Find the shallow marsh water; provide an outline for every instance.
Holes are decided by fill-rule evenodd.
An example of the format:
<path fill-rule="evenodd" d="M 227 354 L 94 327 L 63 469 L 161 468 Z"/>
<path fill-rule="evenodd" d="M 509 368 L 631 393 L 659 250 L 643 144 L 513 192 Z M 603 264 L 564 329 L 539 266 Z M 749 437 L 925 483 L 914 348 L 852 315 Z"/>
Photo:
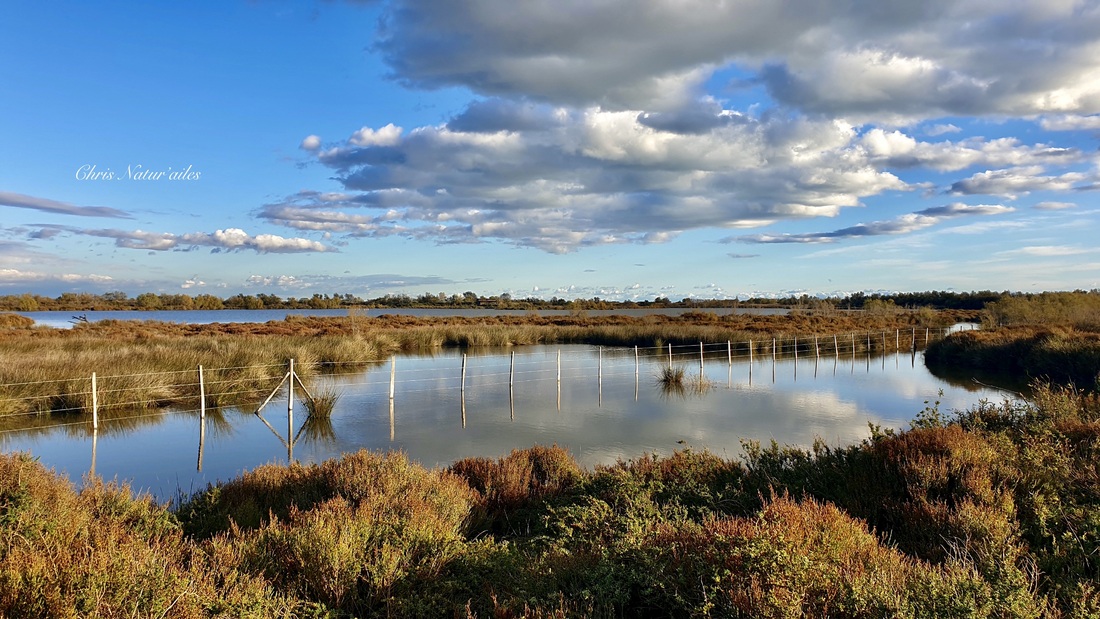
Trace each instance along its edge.
<path fill-rule="evenodd" d="M 140 412 L 101 421 L 97 433 L 83 417 L 58 428 L 57 419 L 35 421 L 36 427 L 0 432 L 0 450 L 30 452 L 48 466 L 78 480 L 93 467 L 99 476 L 128 483 L 165 501 L 267 462 L 316 462 L 360 449 L 401 450 L 427 467 L 440 467 L 469 456 L 499 457 L 516 448 L 555 444 L 565 447 L 586 467 L 691 447 L 738 459 L 743 439 L 807 446 L 819 437 L 832 446 L 852 444 L 869 437 L 868 423 L 901 430 L 922 410 L 938 401 L 941 412 L 968 408 L 982 399 L 998 401 L 1012 394 L 971 383 L 945 381 L 928 373 L 921 352 L 791 358 L 727 359 L 725 352 L 710 351 L 702 368 L 707 387 L 696 391 L 691 385 L 701 373 L 698 351 L 678 351 L 673 364 L 686 370 L 687 387 L 683 393 L 669 393 L 658 385 L 657 377 L 668 364 L 668 356 L 655 351 L 636 360 L 634 350 L 577 346 L 516 347 L 514 367 L 510 350 L 495 349 L 467 356 L 465 385 L 461 382 L 462 351 L 448 349 L 431 356 L 397 357 L 394 363 L 394 399 L 389 398 L 391 364 L 334 376 L 324 376 L 306 385 L 313 391 L 331 384 L 341 393 L 331 419 L 307 419 L 303 404 L 296 400 L 290 435 L 296 439 L 288 450 L 287 398 L 284 388 L 262 411 L 264 422 L 249 410 L 209 411 L 202 425 L 197 411 Z M 557 379 L 559 350 L 562 380 Z"/>

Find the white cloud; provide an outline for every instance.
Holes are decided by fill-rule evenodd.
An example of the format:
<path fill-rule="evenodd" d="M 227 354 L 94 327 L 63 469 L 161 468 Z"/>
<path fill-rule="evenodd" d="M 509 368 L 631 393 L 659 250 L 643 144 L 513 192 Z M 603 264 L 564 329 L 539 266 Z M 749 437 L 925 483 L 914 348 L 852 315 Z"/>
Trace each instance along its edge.
<path fill-rule="evenodd" d="M 99 284 L 111 282 L 113 278 L 109 276 L 94 274 L 60 273 L 62 274 L 47 273 L 6 268 L 1 268 L 0 273 L 0 285 L 22 284 L 29 283 L 90 283 Z"/>
<path fill-rule="evenodd" d="M 1040 125 L 1044 130 L 1051 131 L 1069 131 L 1096 130 L 1100 129 L 1100 115 L 1083 116 L 1075 115 L 1060 115 L 1062 116 L 1044 117 L 1040 120 Z"/>
<path fill-rule="evenodd" d="M 961 132 L 961 128 L 953 124 L 948 123 L 946 124 L 936 124 L 925 129 L 924 134 L 935 137 L 936 136 Z"/>
<path fill-rule="evenodd" d="M 309 151 L 314 151 L 320 148 L 321 144 L 321 138 L 316 135 L 309 135 L 301 141 L 299 148 Z"/>
<path fill-rule="evenodd" d="M 1071 191 L 1083 183 L 1096 181 L 1095 176 L 1077 172 L 1069 172 L 1057 176 L 1043 175 L 1043 169 L 1036 166 L 979 172 L 967 178 L 952 184 L 950 193 L 958 195 L 974 195 L 979 194 L 1001 196 L 1012 199 L 1036 191 Z"/>
<path fill-rule="evenodd" d="M 1043 246 L 1029 246 L 1010 251 L 1000 252 L 1003 255 L 1023 255 L 1031 257 L 1058 257 L 1085 254 L 1097 251 L 1068 246 L 1057 246 L 1045 245 Z"/>
<path fill-rule="evenodd" d="M 236 251 L 250 249 L 260 253 L 282 253 L 329 252 L 338 250 L 313 240 L 297 238 L 288 238 L 267 234 L 252 236 L 240 229 L 230 228 L 209 233 L 198 232 L 179 235 L 171 233 L 156 233 L 139 230 L 131 231 L 112 229 L 90 229 L 66 228 L 65 231 L 75 234 L 115 239 L 116 246 L 132 249 L 163 251 L 180 249 L 185 250 L 199 246 L 211 247 L 217 250 Z"/>
<path fill-rule="evenodd" d="M 351 135 L 347 141 L 352 145 L 361 147 L 370 146 L 390 146 L 396 144 L 400 139 L 403 129 L 390 123 L 376 130 L 369 127 L 363 127 Z"/>

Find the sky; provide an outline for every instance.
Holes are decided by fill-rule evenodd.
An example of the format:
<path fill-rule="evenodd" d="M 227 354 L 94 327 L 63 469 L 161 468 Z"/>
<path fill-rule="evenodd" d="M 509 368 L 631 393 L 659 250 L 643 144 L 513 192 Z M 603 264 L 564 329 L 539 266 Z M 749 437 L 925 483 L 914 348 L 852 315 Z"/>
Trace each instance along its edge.
<path fill-rule="evenodd" d="M 302 296 L 442 293 L 625 300 L 848 294 L 852 292 L 1100 289 L 1100 0 L 412 0 L 199 2 L 167 4 L 12 1 L 0 21 L 0 294 L 84 292 Z"/>

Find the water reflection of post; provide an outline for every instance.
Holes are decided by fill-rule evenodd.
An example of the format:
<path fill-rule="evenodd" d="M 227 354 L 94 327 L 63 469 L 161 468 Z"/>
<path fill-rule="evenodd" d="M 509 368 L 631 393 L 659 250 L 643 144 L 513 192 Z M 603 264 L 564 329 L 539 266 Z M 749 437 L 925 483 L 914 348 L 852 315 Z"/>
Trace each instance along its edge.
<path fill-rule="evenodd" d="M 639 347 L 635 346 L 635 399 L 636 403 L 639 399 L 639 365 L 638 348 Z"/>
<path fill-rule="evenodd" d="M 599 347 L 598 368 L 598 406 L 602 407 L 602 346 Z"/>
<path fill-rule="evenodd" d="M 91 463 L 90 468 L 90 476 L 94 477 L 96 473 L 97 440 L 98 432 L 97 427 L 93 427 L 92 438 Z"/>
<path fill-rule="evenodd" d="M 460 399 L 461 399 L 461 420 L 462 428 L 465 429 L 466 427 L 466 403 L 465 398 L 463 393 Z"/>
<path fill-rule="evenodd" d="M 205 391 L 203 375 L 203 367 L 199 364 L 198 369 L 200 393 L 200 426 L 199 441 L 197 461 L 197 471 L 201 473 L 204 446 L 205 432 L 206 403 L 205 398 Z"/>
<path fill-rule="evenodd" d="M 514 411 L 514 389 L 510 384 L 509 389 L 509 396 L 510 414 L 510 418 L 513 422 L 515 418 Z"/>
<path fill-rule="evenodd" d="M 753 344 L 751 338 L 748 343 L 749 355 L 748 374 L 748 380 L 750 387 L 752 384 L 753 355 Z"/>
<path fill-rule="evenodd" d="M 389 426 L 390 432 L 389 437 L 391 442 L 393 442 L 395 438 L 395 407 L 394 400 L 389 400 Z M 461 398 L 464 405 L 464 391 L 461 395 Z"/>

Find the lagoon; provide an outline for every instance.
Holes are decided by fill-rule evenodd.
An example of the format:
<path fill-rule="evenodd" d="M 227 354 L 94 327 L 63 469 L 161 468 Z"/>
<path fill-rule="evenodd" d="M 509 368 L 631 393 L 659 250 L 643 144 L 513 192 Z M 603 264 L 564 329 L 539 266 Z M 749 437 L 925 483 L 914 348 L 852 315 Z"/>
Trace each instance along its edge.
<path fill-rule="evenodd" d="M 419 317 L 444 317 L 527 316 L 531 315 L 550 316 L 566 316 L 576 313 L 571 310 L 507 310 L 488 308 L 352 308 L 348 309 L 272 309 L 258 310 L 236 309 L 208 310 L 127 310 L 14 312 L 35 320 L 36 325 L 67 329 L 84 317 L 89 323 L 105 320 L 144 320 L 193 324 L 230 323 L 258 323 L 283 320 L 289 316 L 344 317 L 351 315 L 362 317 L 374 317 L 384 315 L 395 315 Z M 717 315 L 739 314 L 762 315 L 787 315 L 790 310 L 782 308 L 634 308 L 607 310 L 583 310 L 584 314 L 590 316 L 638 316 L 655 315 L 676 316 L 690 312 L 705 312 Z"/>
<path fill-rule="evenodd" d="M 535 444 L 555 444 L 568 448 L 582 465 L 592 467 L 651 453 L 666 455 L 680 448 L 706 449 L 728 458 L 741 457 L 743 439 L 806 446 L 819 439 L 832 446 L 853 444 L 870 436 L 868 423 L 901 430 L 928 405 L 944 411 L 969 408 L 982 399 L 999 401 L 1014 394 L 966 381 L 954 382 L 934 376 L 925 368 L 921 351 L 792 358 L 727 359 L 724 353 L 708 355 L 701 370 L 709 388 L 677 394 L 661 390 L 656 378 L 669 362 L 664 350 L 643 350 L 636 361 L 633 349 L 571 345 L 518 347 L 513 350 L 494 349 L 467 356 L 465 385 L 462 381 L 462 350 L 448 349 L 429 356 L 399 356 L 393 360 L 394 398 L 389 400 L 391 362 L 317 379 L 307 385 L 312 391 L 333 385 L 341 395 L 330 420 L 307 419 L 301 401 L 295 401 L 291 450 L 287 445 L 287 400 L 284 388 L 261 413 L 270 427 L 250 410 L 209 411 L 203 424 L 196 410 L 142 411 L 101 421 L 96 433 L 87 419 L 36 421 L 26 428 L 7 426 L 0 434 L 0 449 L 27 452 L 76 481 L 92 469 L 103 478 L 124 481 L 165 501 L 265 463 L 316 462 L 360 449 L 400 450 L 427 467 L 441 467 L 468 456 L 498 457 Z M 701 375 L 698 349 L 677 350 L 673 365 L 683 367 L 689 378 Z M 561 360 L 561 381 L 556 380 L 559 353 Z"/>

